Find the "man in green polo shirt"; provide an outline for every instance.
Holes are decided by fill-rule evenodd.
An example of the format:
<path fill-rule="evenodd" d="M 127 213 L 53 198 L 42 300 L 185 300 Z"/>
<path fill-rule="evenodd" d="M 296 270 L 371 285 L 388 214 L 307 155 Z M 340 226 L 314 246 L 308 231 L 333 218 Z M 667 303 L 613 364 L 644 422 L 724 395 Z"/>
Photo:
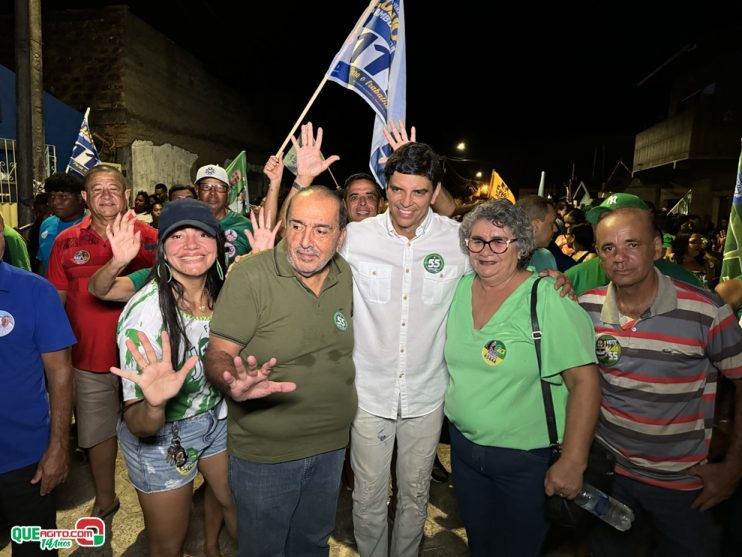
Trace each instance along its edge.
<path fill-rule="evenodd" d="M 237 506 L 239 555 L 313 555 L 327 553 L 329 534 L 333 532 L 341 471 L 351 423 L 358 407 L 354 383 L 351 267 L 336 253 L 344 241 L 346 217 L 345 205 L 333 191 L 321 186 L 311 186 L 294 195 L 287 210 L 286 237 L 276 247 L 240 261 L 229 273 L 213 311 L 208 348 L 204 359 L 207 378 L 228 396 L 228 445 L 231 488 Z M 273 394 L 261 400 L 245 400 L 251 377 L 270 372 L 273 381 L 295 383 L 296 391 Z"/>
<path fill-rule="evenodd" d="M 575 295 L 579 296 L 588 290 L 609 284 L 610 280 L 601 266 L 599 258 L 594 258 L 567 269 L 565 274 L 573 284 Z M 594 227 L 603 213 L 622 208 L 636 208 L 648 211 L 651 210 L 642 199 L 632 194 L 622 193 L 615 193 L 608 197 L 598 206 L 587 212 L 586 218 Z M 680 265 L 664 259 L 657 259 L 655 265 L 659 271 L 668 276 L 696 286 L 702 286 L 695 276 Z M 656 230 L 656 234 L 661 237 L 661 231 Z"/>

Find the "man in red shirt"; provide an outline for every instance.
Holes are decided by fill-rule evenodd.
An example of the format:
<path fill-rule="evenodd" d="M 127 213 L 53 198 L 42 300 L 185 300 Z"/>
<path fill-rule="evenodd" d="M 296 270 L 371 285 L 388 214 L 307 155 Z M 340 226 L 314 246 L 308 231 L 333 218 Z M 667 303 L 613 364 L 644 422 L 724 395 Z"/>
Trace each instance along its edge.
<path fill-rule="evenodd" d="M 91 276 L 113 256 L 107 236 L 107 228 L 118 215 L 127 212 L 130 193 L 123 175 L 112 167 L 101 165 L 90 170 L 85 178 L 83 196 L 91 212 L 80 223 L 62 232 L 54 242 L 49 261 L 48 278 L 57 289 L 65 307 L 78 343 L 72 348 L 72 363 L 75 370 L 75 398 L 78 445 L 87 449 L 95 490 L 95 500 L 91 515 L 104 518 L 117 510 L 120 505 L 115 493 L 114 469 L 117 450 L 116 428 L 120 402 L 118 377 L 109 373 L 110 366 L 118 366 L 118 355 L 116 341 L 116 326 L 123 304 L 100 301 L 88 293 L 88 282 Z M 138 220 L 134 229 L 141 237 L 141 250 L 125 271 L 130 272 L 153 265 L 158 231 Z"/>

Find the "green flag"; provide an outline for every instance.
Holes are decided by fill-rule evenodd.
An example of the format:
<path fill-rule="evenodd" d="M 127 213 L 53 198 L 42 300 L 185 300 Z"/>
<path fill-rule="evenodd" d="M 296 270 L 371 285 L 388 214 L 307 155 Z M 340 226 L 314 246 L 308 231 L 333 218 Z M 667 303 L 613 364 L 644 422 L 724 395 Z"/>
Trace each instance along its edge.
<path fill-rule="evenodd" d="M 231 186 L 229 204 L 229 208 L 234 211 L 241 214 L 249 214 L 249 195 L 247 185 L 247 179 L 246 175 L 247 171 L 246 152 L 242 151 L 237 156 L 226 168 L 226 172 Z"/>
<path fill-rule="evenodd" d="M 692 202 L 693 191 L 692 187 L 668 212 L 668 214 L 678 214 L 689 215 Z"/>
<path fill-rule="evenodd" d="M 721 281 L 742 276 L 742 251 L 741 247 L 742 239 L 742 154 L 741 152 L 737 171 L 736 182 L 731 210 L 730 213 L 722 266 L 721 271 Z"/>

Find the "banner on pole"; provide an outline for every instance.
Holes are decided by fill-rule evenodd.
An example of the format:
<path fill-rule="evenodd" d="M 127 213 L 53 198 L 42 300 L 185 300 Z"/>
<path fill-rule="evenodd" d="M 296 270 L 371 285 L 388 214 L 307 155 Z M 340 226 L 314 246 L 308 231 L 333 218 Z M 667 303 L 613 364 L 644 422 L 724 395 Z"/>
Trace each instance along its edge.
<path fill-rule="evenodd" d="M 742 275 L 742 252 L 741 248 L 742 236 L 742 151 L 738 164 L 737 173 L 732 205 L 729 218 L 728 227 L 721 270 L 721 281 L 732 278 L 736 278 Z"/>
<path fill-rule="evenodd" d="M 406 69 L 403 0 L 372 0 L 332 62 L 326 76 L 330 80 L 356 92 L 371 106 L 375 113 L 370 160 L 370 169 L 379 184 L 384 186 L 383 165 L 378 160 L 391 154 L 391 149 L 383 132 L 389 121 L 405 120 L 406 104 Z"/>
<path fill-rule="evenodd" d="M 87 108 L 82 121 L 78 137 L 73 147 L 71 156 L 65 173 L 72 171 L 84 177 L 89 170 L 101 162 L 89 128 L 88 119 L 90 108 Z"/>
<path fill-rule="evenodd" d="M 234 211 L 244 215 L 249 213 L 249 194 L 247 184 L 247 164 L 245 151 L 241 151 L 237 156 L 225 169 L 231 186 L 230 193 L 229 208 Z"/>

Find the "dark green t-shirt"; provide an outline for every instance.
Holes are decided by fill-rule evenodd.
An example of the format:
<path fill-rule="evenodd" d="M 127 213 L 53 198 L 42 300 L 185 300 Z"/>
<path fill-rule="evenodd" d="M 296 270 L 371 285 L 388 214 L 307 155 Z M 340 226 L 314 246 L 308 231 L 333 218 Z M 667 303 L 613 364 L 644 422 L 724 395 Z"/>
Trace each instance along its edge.
<path fill-rule="evenodd" d="M 232 264 L 237 256 L 246 255 L 252 250 L 245 234 L 245 230 L 252 232 L 252 226 L 250 220 L 244 216 L 230 210 L 228 210 L 226 215 L 219 221 L 221 229 L 225 236 L 225 251 L 228 259 L 227 263 L 227 267 Z"/>
<path fill-rule="evenodd" d="M 126 276 L 133 282 L 135 291 L 138 291 L 148 282 L 147 279 L 151 272 L 153 268 L 147 267 L 136 271 Z"/>
<path fill-rule="evenodd" d="M 243 259 L 233 267 L 217 300 L 211 324 L 211 334 L 245 347 L 239 352 L 243 359 L 253 354 L 260 364 L 275 356 L 277 363 L 270 376 L 273 381 L 293 381 L 298 386 L 295 392 L 273 394 L 265 398 L 240 403 L 228 398 L 228 449 L 230 454 L 242 459 L 264 463 L 275 463 L 299 459 L 344 447 L 348 444 L 350 424 L 357 410 L 357 400 L 354 382 L 352 308 L 352 275 L 348 265 L 338 254 L 330 261 L 328 274 L 318 297 L 303 284 L 288 263 L 285 240 L 272 249 Z"/>
<path fill-rule="evenodd" d="M 604 271 L 600 263 L 600 258 L 594 258 L 574 266 L 566 270 L 565 274 L 573 284 L 575 295 L 579 296 L 586 291 L 609 284 L 610 280 Z M 663 274 L 684 282 L 697 286 L 701 286 L 700 282 L 692 273 L 681 266 L 664 259 L 655 260 L 655 265 Z"/>

